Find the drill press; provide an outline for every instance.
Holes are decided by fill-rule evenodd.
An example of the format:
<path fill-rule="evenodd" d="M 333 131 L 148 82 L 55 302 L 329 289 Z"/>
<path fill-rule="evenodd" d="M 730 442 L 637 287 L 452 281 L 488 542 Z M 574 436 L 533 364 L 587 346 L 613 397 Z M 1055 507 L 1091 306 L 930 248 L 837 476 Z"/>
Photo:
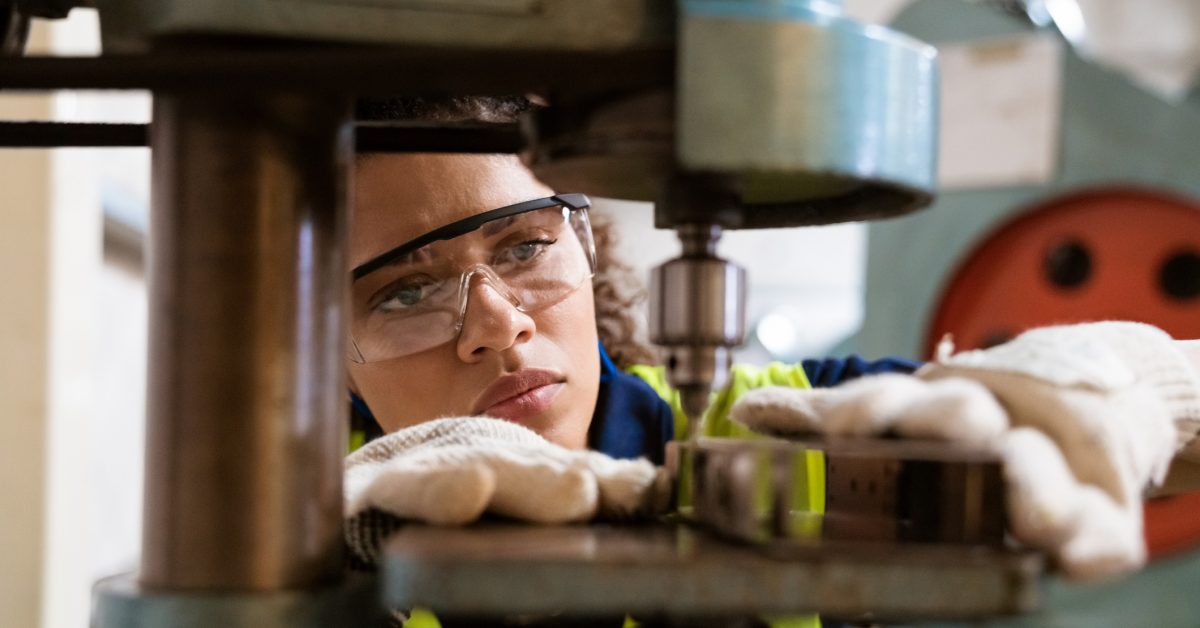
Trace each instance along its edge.
<path fill-rule="evenodd" d="M 97 588 L 97 625 L 320 625 L 334 608 L 367 608 L 371 591 L 339 589 L 338 531 L 343 386 L 340 378 L 341 246 L 350 100 L 351 96 L 544 93 L 552 105 L 523 125 L 536 172 L 555 188 L 657 202 L 656 223 L 679 231 L 684 254 L 655 271 L 652 334 L 667 351 L 668 375 L 695 420 L 727 375 L 730 351 L 744 339 L 745 273 L 717 254 L 722 230 L 788 227 L 893 216 L 924 206 L 933 194 L 937 75 L 933 48 L 886 29 L 848 21 L 835 0 L 436 0 L 247 2 L 113 0 L 101 4 L 105 55 L 95 59 L 21 59 L 0 66 L 0 84 L 7 88 L 153 89 L 156 97 L 154 183 L 160 226 L 150 236 L 151 247 L 172 253 L 151 258 L 152 352 L 149 422 L 158 444 L 149 457 L 142 578 L 109 582 Z M 225 365 L 249 353 L 279 369 L 269 386 L 238 386 Z M 41 15 L 90 2 L 31 0 L 0 5 Z M 251 294 L 268 294 L 251 325 L 232 316 Z M 4 29 L 3 51 L 19 50 L 20 19 Z M 273 506 L 240 518 L 229 505 L 240 499 Z M 248 464 L 240 446 L 288 464 Z M 288 286 L 318 286 L 301 301 L 288 298 Z M 272 242 L 279 259 L 259 254 L 261 242 Z M 229 237 L 231 223 L 260 228 Z M 226 260 L 224 265 L 182 263 L 188 260 Z M 662 601 L 639 589 L 650 608 Z M 868 605 L 872 600 L 849 600 L 847 608 Z M 188 455 L 164 455 L 175 444 Z M 248 274 L 239 259 L 258 262 Z"/>

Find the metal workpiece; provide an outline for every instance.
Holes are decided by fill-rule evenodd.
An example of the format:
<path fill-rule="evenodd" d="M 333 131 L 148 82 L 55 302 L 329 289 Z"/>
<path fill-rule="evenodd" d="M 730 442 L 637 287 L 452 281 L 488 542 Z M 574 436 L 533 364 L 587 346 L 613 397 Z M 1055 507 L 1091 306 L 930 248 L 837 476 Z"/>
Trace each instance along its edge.
<path fill-rule="evenodd" d="M 516 616 L 552 616 L 560 620 L 628 615 L 639 620 L 666 617 L 673 621 L 710 618 L 696 625 L 721 626 L 711 619 L 818 612 L 826 618 L 877 623 L 923 620 L 989 618 L 1031 611 L 1039 601 L 1038 578 L 1044 564 L 1040 554 L 979 547 L 820 542 L 797 548 L 784 559 L 682 526 L 542 526 L 486 524 L 463 528 L 410 526 L 401 530 L 387 542 L 381 568 L 383 602 L 390 608 L 428 607 L 441 618 L 478 617 L 502 618 Z"/>
<path fill-rule="evenodd" d="M 152 134 L 152 204 L 148 248 L 149 338 L 144 519 L 140 586 L 151 591 L 266 591 L 316 586 L 337 580 L 341 572 L 342 457 L 346 450 L 343 308 L 348 275 L 344 257 L 348 169 L 352 155 L 348 100 L 284 94 L 218 95 L 194 93 L 155 95 Z"/>
<path fill-rule="evenodd" d="M 930 203 L 935 186 L 937 137 L 937 77 L 935 48 L 877 25 L 865 26 L 840 16 L 837 3 L 809 1 L 682 0 L 679 21 L 677 161 L 687 172 L 726 175 L 744 207 L 743 227 L 785 227 L 884 217 L 908 212 Z"/>
<path fill-rule="evenodd" d="M 379 586 L 377 580 L 359 574 L 329 586 L 266 592 L 211 592 L 200 595 L 190 592 L 160 591 L 141 586 L 134 575 L 121 575 L 100 580 L 93 589 L 93 612 L 90 627 L 97 628 L 382 628 L 387 625 L 388 614 L 379 600 Z"/>
<path fill-rule="evenodd" d="M 839 541 L 859 543 L 910 544 L 1005 547 L 1006 508 L 1001 460 L 997 451 L 943 442 L 884 439 L 831 439 L 810 441 L 702 439 L 696 442 L 672 443 L 668 459 L 673 464 L 680 494 L 689 496 L 692 507 L 680 511 L 725 536 L 756 544 L 775 555 L 785 555 L 818 542 Z"/>
<path fill-rule="evenodd" d="M 664 348 L 668 381 L 679 391 L 693 431 L 697 431 L 712 390 L 725 385 L 731 364 L 731 349 L 743 344 L 745 336 L 746 273 L 744 269 L 717 256 L 716 249 L 721 231 L 719 226 L 708 224 L 681 225 L 678 232 L 682 245 L 682 255 L 656 267 L 651 275 L 649 336 L 651 341 Z"/>

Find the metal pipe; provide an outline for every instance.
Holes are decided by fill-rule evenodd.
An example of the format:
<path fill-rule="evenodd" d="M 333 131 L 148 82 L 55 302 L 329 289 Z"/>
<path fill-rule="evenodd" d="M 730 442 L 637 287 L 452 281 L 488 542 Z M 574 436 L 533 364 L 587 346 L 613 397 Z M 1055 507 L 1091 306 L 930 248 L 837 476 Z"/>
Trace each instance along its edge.
<path fill-rule="evenodd" d="M 108 54 L 97 57 L 24 57 L 0 63 L 0 83 L 6 90 L 113 89 L 188 90 L 204 85 L 219 85 L 225 93 L 269 89 L 321 90 L 364 95 L 419 96 L 433 94 L 503 95 L 544 91 L 551 86 L 563 86 L 563 93 L 579 96 L 661 87 L 674 81 L 675 51 L 668 47 L 592 51 L 562 50 L 557 51 L 499 50 L 483 54 L 473 49 L 314 45 L 247 48 L 218 47 L 157 51 L 153 54 Z M 588 81 L 580 81 L 581 72 L 586 72 Z"/>
<path fill-rule="evenodd" d="M 148 145 L 148 124 L 31 121 L 0 121 L 0 148 L 96 147 L 144 147 Z"/>
<path fill-rule="evenodd" d="M 148 261 L 150 324 L 144 525 L 140 585 L 151 590 L 266 591 L 315 585 L 336 579 L 341 569 L 341 459 L 347 445 L 343 376 L 343 308 L 347 283 L 344 253 L 347 178 L 352 148 L 349 105 L 339 98 L 229 91 L 220 94 L 156 94 L 151 135 L 153 196 Z"/>
<path fill-rule="evenodd" d="M 356 126 L 354 131 L 356 152 L 363 153 L 416 152 L 455 153 L 520 153 L 525 147 L 525 140 L 517 125 L 478 125 L 416 126 L 390 123 L 363 123 Z M 134 123 L 101 123 L 34 121 L 0 121 L 0 148 L 107 147 L 146 147 L 149 141 L 149 125 Z"/>

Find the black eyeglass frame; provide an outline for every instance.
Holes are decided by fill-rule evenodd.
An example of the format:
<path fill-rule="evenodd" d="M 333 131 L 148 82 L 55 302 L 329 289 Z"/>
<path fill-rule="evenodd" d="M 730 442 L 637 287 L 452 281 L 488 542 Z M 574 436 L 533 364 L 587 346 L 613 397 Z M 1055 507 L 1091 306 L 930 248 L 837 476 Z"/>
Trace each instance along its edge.
<path fill-rule="evenodd" d="M 356 267 L 351 272 L 353 282 L 401 257 L 433 242 L 450 239 L 475 230 L 490 221 L 532 211 L 560 205 L 567 207 L 572 210 L 586 209 L 590 207 L 590 199 L 583 193 L 567 193 L 522 202 L 491 210 L 448 224 L 389 250 Z"/>

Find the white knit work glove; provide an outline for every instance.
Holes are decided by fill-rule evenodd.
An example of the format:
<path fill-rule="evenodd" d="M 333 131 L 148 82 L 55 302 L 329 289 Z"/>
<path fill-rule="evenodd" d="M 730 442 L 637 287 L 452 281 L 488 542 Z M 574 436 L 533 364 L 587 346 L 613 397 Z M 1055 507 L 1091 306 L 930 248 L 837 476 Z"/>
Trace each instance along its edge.
<path fill-rule="evenodd" d="M 952 354 L 948 341 L 940 348 L 938 361 L 922 368 L 914 376 L 888 375 L 862 378 L 837 388 L 815 390 L 763 389 L 746 393 L 732 408 L 732 417 L 757 431 L 776 434 L 820 433 L 853 436 L 893 433 L 903 436 L 949 440 L 995 447 L 1004 459 L 1011 531 L 1017 539 L 1054 555 L 1068 578 L 1094 579 L 1131 571 L 1145 563 L 1141 510 L 1143 490 L 1162 481 L 1175 454 L 1196 455 L 1200 425 L 1200 378 L 1169 336 L 1152 326 L 1134 323 L 1109 322 L 1031 330 L 996 348 Z"/>
<path fill-rule="evenodd" d="M 525 521 L 541 523 L 580 522 L 599 516 L 610 520 L 665 512 L 670 493 L 665 473 L 646 460 L 617 460 L 599 452 L 570 450 L 550 442 L 525 427 L 510 422 L 484 417 L 462 417 L 433 420 L 381 437 L 351 454 L 345 461 L 345 516 L 349 518 L 373 508 L 401 518 L 436 524 L 466 524 L 479 518 L 485 511 Z"/>

